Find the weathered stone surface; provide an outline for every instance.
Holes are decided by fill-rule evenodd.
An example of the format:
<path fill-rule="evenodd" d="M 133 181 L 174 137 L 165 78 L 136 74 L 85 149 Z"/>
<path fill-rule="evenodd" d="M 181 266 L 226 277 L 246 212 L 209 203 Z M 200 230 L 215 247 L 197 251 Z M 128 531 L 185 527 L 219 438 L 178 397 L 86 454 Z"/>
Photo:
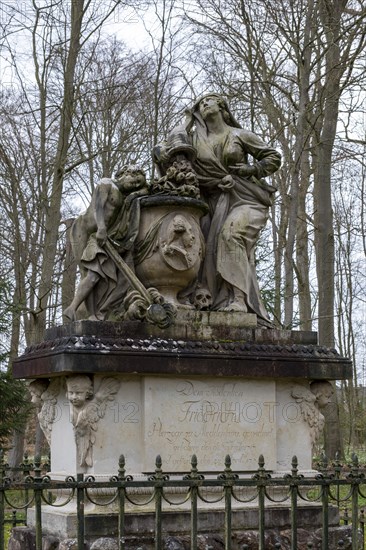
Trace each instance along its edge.
<path fill-rule="evenodd" d="M 144 385 L 144 410 L 150 412 L 144 416 L 145 468 L 154 456 L 162 455 L 165 471 L 187 471 L 193 453 L 199 458 L 199 468 L 203 471 L 222 470 L 225 455 L 230 453 L 233 469 L 257 470 L 258 465 L 259 454 L 265 455 L 267 469 L 277 469 L 276 424 L 272 416 L 269 404 L 276 403 L 276 385 L 274 381 L 266 381 L 222 378 L 218 379 L 211 377 L 205 379 L 146 377 Z"/>
<path fill-rule="evenodd" d="M 191 286 L 197 278 L 204 254 L 204 240 L 199 221 L 202 216 L 205 204 L 194 199 L 186 198 L 177 206 L 166 204 L 166 196 L 154 196 L 152 205 L 149 198 L 143 199 L 135 255 L 135 266 L 136 274 L 145 287 L 157 289 L 165 301 L 179 308 L 181 303 L 178 297 L 179 292 Z M 151 228 L 155 228 L 155 235 L 151 240 L 149 251 L 141 254 L 138 249 L 139 243 L 142 248 L 146 247 L 147 236 L 152 233 Z"/>
<path fill-rule="evenodd" d="M 58 550 L 59 548 L 59 540 L 56 536 L 48 535 L 43 537 L 42 542 L 42 550 Z"/>
<path fill-rule="evenodd" d="M 156 456 L 161 455 L 164 472 L 186 472 L 190 470 L 192 455 L 197 455 L 199 471 L 223 472 L 225 456 L 230 455 L 232 468 L 236 471 L 257 471 L 259 455 L 264 455 L 266 469 L 284 473 L 290 471 L 292 458 L 296 454 L 301 471 L 312 470 L 312 445 L 319 433 L 323 418 L 316 405 L 316 397 L 312 394 L 308 383 L 290 379 L 266 379 L 237 377 L 157 375 L 153 376 L 117 374 L 110 376 L 98 374 L 59 376 L 58 395 L 51 400 L 47 398 L 42 409 L 51 439 L 51 476 L 59 481 L 76 472 L 94 475 L 109 476 L 116 474 L 118 457 L 122 454 L 126 457 L 126 472 L 133 475 L 154 471 Z M 72 389 L 79 390 L 76 402 L 70 405 L 68 397 L 73 397 Z"/>
<path fill-rule="evenodd" d="M 195 102 L 189 112 L 191 121 L 171 130 L 166 140 L 154 147 L 153 156 L 160 177 L 148 187 L 144 172 L 136 166 L 123 166 L 112 179 L 103 178 L 96 187 L 87 210 L 76 219 L 71 228 L 71 242 L 74 256 L 80 268 L 81 280 L 71 304 L 64 311 L 64 320 L 75 321 L 80 306 L 85 305 L 88 318 L 102 321 L 113 318 L 149 318 L 150 304 L 162 305 L 161 299 L 165 299 L 167 305 L 192 305 L 196 288 L 205 288 L 211 294 L 212 308 L 216 310 L 239 312 L 253 311 L 265 326 L 272 325 L 261 299 L 255 268 L 255 246 L 261 231 L 265 226 L 276 189 L 263 180 L 279 169 L 281 162 L 281 154 L 250 131 L 242 129 L 234 118 L 225 99 L 217 94 L 210 94 Z M 159 307 L 162 317 L 151 315 L 150 320 L 165 324 L 166 319 Z M 200 219 L 209 204 L 210 213 L 200 227 Z M 148 292 L 149 287 L 154 289 L 154 299 Z M 183 199 L 179 206 L 175 206 L 176 198 Z M 202 203 L 198 208 L 191 203 Z M 172 204 L 164 204 L 166 198 Z M 183 296 L 176 295 L 183 290 Z"/>
<path fill-rule="evenodd" d="M 77 550 L 77 539 L 72 539 L 67 539 L 60 541 L 59 546 L 59 550 Z"/>
<path fill-rule="evenodd" d="M 116 539 L 105 537 L 101 537 L 103 538 L 98 538 L 91 546 L 90 550 L 118 550 L 118 543 Z"/>
<path fill-rule="evenodd" d="M 43 527 L 46 533 L 52 532 L 60 540 L 76 538 L 76 511 L 61 512 L 62 508 L 60 508 L 52 515 L 49 510 L 43 514 Z M 118 536 L 118 516 L 116 512 L 103 514 L 87 513 L 85 517 L 85 530 L 87 539 L 93 541 L 102 537 L 113 538 Z M 147 512 L 140 509 L 134 512 L 129 510 L 125 516 L 125 534 L 126 540 L 135 540 L 135 537 L 153 538 L 155 527 L 155 514 L 153 510 Z M 189 511 L 177 511 L 170 507 L 163 512 L 163 531 L 165 536 L 178 537 L 189 537 L 191 516 Z M 258 509 L 253 506 L 232 510 L 231 520 L 234 540 L 246 533 L 257 533 L 258 525 Z M 212 535 L 219 538 L 223 536 L 225 520 L 224 510 L 204 510 L 200 509 L 199 513 L 198 532 L 200 536 Z M 290 508 L 280 506 L 266 508 L 265 519 L 266 530 L 279 529 L 289 536 L 291 521 Z M 298 506 L 298 530 L 315 532 L 322 522 L 321 506 Z M 332 506 L 329 510 L 329 526 L 333 529 L 339 525 L 339 517 L 338 510 Z M 28 522 L 30 527 L 34 527 L 34 514 L 31 508 Z"/>
<path fill-rule="evenodd" d="M 203 222 L 206 246 L 206 252 L 198 281 L 203 288 L 207 287 L 212 297 L 213 309 L 222 309 L 228 311 L 254 311 L 263 322 L 270 323 L 261 299 L 255 270 L 254 247 L 261 231 L 267 222 L 269 206 L 272 202 L 275 188 L 265 182 L 263 178 L 272 174 L 280 167 L 281 157 L 279 153 L 252 133 L 243 130 L 233 116 L 225 99 L 217 94 L 207 94 L 194 103 L 187 113 L 186 123 L 172 130 L 165 141 L 154 148 L 153 155 L 164 187 L 170 180 L 172 165 L 178 167 L 182 161 L 189 160 L 192 153 L 196 160 L 193 167 L 197 175 L 202 198 L 210 205 L 210 215 Z"/>
<path fill-rule="evenodd" d="M 35 531 L 27 527 L 19 527 L 13 528 L 11 537 L 10 537 L 8 545 L 8 550 L 35 550 L 36 547 L 35 542 Z"/>
<path fill-rule="evenodd" d="M 297 550 L 308 550 L 308 544 L 313 543 L 313 550 L 322 550 L 322 533 L 320 528 L 315 525 L 307 528 L 299 528 L 297 534 Z M 14 530 L 7 550 L 35 550 L 35 532 L 27 527 L 22 528 L 18 527 Z M 283 530 L 273 527 L 267 529 L 265 535 L 265 550 L 276 550 L 276 545 L 281 544 L 281 550 L 291 550 L 291 530 Z M 350 526 L 339 526 L 329 528 L 329 541 L 328 550 L 337 550 L 339 542 L 343 541 L 343 550 L 352 550 L 352 535 Z M 247 545 L 249 550 L 258 550 L 259 546 L 258 531 L 252 530 L 234 532 L 231 541 L 233 550 L 242 550 L 244 545 Z M 152 534 L 142 533 L 138 534 L 134 533 L 125 537 L 125 550 L 154 550 L 155 541 Z M 197 544 L 198 550 L 205 550 L 209 547 L 213 550 L 221 550 L 225 548 L 223 534 L 207 533 L 200 533 L 197 537 Z M 163 538 L 163 545 L 161 550 L 190 550 L 190 536 L 186 534 L 177 534 L 173 535 L 165 534 Z M 117 538 L 107 537 L 100 537 L 95 540 L 91 539 L 87 537 L 85 544 L 85 549 L 96 550 L 117 550 L 118 546 Z M 77 546 L 77 541 L 73 539 L 54 539 L 54 548 L 60 550 L 74 550 Z M 363 550 L 362 535 L 360 531 L 357 543 L 357 550 Z M 43 541 L 43 550 L 50 548 L 46 542 L 51 537 L 44 536 Z"/>
<path fill-rule="evenodd" d="M 333 349 L 311 344 L 295 343 L 308 338 L 313 341 L 312 333 L 299 333 L 299 337 L 289 331 L 243 329 L 230 327 L 224 334 L 227 338 L 213 339 L 178 339 L 150 336 L 144 336 L 145 323 L 114 323 L 84 322 L 56 328 L 47 332 L 46 339 L 42 342 L 29 347 L 23 355 L 14 361 L 13 370 L 15 378 L 32 378 L 63 373 L 118 372 L 122 373 L 199 375 L 234 376 L 261 378 L 344 379 L 352 377 L 351 361 L 342 357 Z M 194 322 L 187 322 L 185 326 L 194 326 Z M 243 331 L 239 339 L 236 330 Z"/>
<path fill-rule="evenodd" d="M 73 300 L 64 312 L 64 318 L 68 321 L 75 320 L 78 308 L 83 303 L 86 307 L 88 317 L 98 320 L 105 320 L 115 311 L 122 312 L 124 299 L 128 288 L 128 276 L 131 271 L 128 265 L 131 261 L 131 250 L 138 230 L 139 210 L 139 198 L 148 193 L 145 173 L 140 168 L 133 166 L 124 166 L 117 173 L 114 179 L 103 178 L 96 187 L 93 193 L 91 201 L 86 211 L 75 220 L 71 228 L 71 243 L 74 257 L 80 268 L 81 280 Z"/>
<path fill-rule="evenodd" d="M 179 310 L 173 326 L 163 329 L 148 323 L 136 321 L 111 322 L 79 321 L 50 328 L 45 331 L 45 341 L 54 340 L 69 336 L 97 336 L 103 339 L 108 338 L 116 339 L 129 337 L 133 339 L 146 338 L 174 339 L 179 338 L 187 340 L 211 340 L 213 334 L 218 341 L 222 340 L 252 342 L 268 344 L 285 345 L 301 344 L 306 345 L 317 345 L 317 333 L 308 331 L 294 331 L 278 329 L 270 329 L 258 328 L 253 323 L 253 314 L 238 312 L 226 312 Z M 202 337 L 199 331 L 200 327 L 209 327 L 216 330 L 207 338 Z"/>

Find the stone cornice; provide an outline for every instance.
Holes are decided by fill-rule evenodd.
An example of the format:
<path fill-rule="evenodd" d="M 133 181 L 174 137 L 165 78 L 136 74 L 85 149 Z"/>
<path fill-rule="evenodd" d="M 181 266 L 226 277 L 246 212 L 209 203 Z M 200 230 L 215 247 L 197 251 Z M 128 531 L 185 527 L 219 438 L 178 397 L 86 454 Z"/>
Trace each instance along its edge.
<path fill-rule="evenodd" d="M 123 325 L 123 336 L 120 324 L 114 323 L 90 323 L 81 322 L 48 330 L 44 341 L 27 348 L 24 354 L 15 361 L 13 367 L 14 375 L 19 378 L 29 378 L 49 376 L 63 373 L 116 372 L 127 374 L 205 375 L 277 378 L 343 379 L 352 378 L 351 361 L 338 355 L 337 350 L 306 342 L 314 341 L 314 333 L 292 333 L 288 331 L 248 329 L 241 331 L 242 338 L 235 341 L 163 338 L 151 335 L 138 338 L 136 324 Z M 130 333 L 131 337 L 125 336 Z"/>

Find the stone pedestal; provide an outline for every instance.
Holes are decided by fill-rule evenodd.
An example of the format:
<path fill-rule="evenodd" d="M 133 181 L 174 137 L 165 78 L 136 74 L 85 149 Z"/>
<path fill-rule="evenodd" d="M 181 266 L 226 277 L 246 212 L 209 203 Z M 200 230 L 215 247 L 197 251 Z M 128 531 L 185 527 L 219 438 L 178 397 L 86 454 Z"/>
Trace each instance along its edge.
<path fill-rule="evenodd" d="M 259 329 L 254 314 L 183 311 L 178 312 L 176 324 L 165 330 L 142 322 L 107 323 L 80 321 L 48 330 L 43 342 L 28 349 L 14 364 L 14 375 L 19 378 L 44 379 L 49 385 L 42 397 L 41 417 L 47 413 L 49 436 L 51 443 L 51 477 L 62 480 L 69 474 L 83 473 L 104 479 L 117 473 L 119 454 L 125 454 L 127 473 L 141 478 L 154 471 L 156 455 L 161 455 L 164 471 L 174 475 L 190 471 L 192 454 L 197 455 L 199 472 L 223 472 L 225 455 L 231 455 L 233 471 L 250 475 L 257 470 L 259 454 L 264 456 L 266 469 L 278 474 L 289 472 L 293 455 L 298 457 L 300 471 L 304 474 L 311 471 L 312 443 L 322 427 L 322 416 L 314 406 L 309 387 L 309 381 L 351 378 L 351 363 L 334 350 L 318 346 L 315 333 Z M 50 532 L 58 527 L 58 536 L 73 537 L 75 509 L 45 510 L 44 528 Z M 95 393 L 77 411 L 70 403 L 66 391 L 66 383 L 81 374 L 89 376 Z M 105 535 L 102 521 L 93 524 L 93 539 Z M 203 511 L 208 514 L 223 513 L 207 505 Z M 88 421 L 88 407 L 98 413 Z M 91 518 L 97 511 L 92 507 L 85 512 Z M 111 509 L 107 519 L 117 524 Z M 284 507 L 281 515 L 288 516 L 288 508 Z M 149 521 L 147 515 L 145 525 L 148 533 Z M 32 525 L 32 511 L 27 521 Z M 98 517 L 106 511 L 100 509 Z M 131 510 L 132 523 L 135 511 Z"/>

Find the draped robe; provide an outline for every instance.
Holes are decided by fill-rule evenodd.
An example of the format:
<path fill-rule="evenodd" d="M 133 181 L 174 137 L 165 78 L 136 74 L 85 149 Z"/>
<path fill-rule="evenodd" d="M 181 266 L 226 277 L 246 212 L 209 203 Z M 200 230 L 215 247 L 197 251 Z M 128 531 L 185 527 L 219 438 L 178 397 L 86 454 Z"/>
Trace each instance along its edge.
<path fill-rule="evenodd" d="M 93 310 L 101 320 L 105 319 L 116 310 L 121 311 L 124 298 L 129 287 L 128 282 L 106 250 L 97 243 L 96 232 L 88 236 L 87 244 L 82 253 L 80 262 L 82 271 L 84 274 L 90 271 L 97 273 L 100 277 L 91 294 L 85 301 L 90 314 Z M 140 211 L 140 199 L 141 191 L 136 191 L 126 197 L 113 222 L 107 229 L 108 239 L 130 268 L 134 270 L 132 250 L 139 229 Z M 88 304 L 91 299 L 94 305 Z"/>
<path fill-rule="evenodd" d="M 268 323 L 268 316 L 261 299 L 256 275 L 254 249 L 260 232 L 266 223 L 276 189 L 264 182 L 262 178 L 275 172 L 281 164 L 281 158 L 278 152 L 264 143 L 253 133 L 240 128 L 229 126 L 227 133 L 222 142 L 214 146 L 209 139 L 206 126 L 199 113 L 195 111 L 195 128 L 192 134 L 192 143 L 198 153 L 195 165 L 202 196 L 209 206 L 209 214 L 202 220 L 202 228 L 206 242 L 206 253 L 202 273 L 202 284 L 208 287 L 213 297 L 213 309 L 221 309 L 229 306 L 234 301 L 233 286 L 242 291 L 249 312 L 256 313 L 259 318 Z M 253 157 L 258 177 L 243 178 L 234 174 L 230 167 L 238 163 L 248 163 L 248 155 Z M 224 177 L 230 174 L 235 182 L 232 188 L 224 190 L 219 187 Z"/>

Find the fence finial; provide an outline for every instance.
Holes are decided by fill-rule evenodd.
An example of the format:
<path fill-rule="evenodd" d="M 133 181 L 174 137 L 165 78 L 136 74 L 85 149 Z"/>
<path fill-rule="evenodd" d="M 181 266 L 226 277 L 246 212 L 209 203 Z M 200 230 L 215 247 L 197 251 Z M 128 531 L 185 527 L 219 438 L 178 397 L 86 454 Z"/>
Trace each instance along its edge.
<path fill-rule="evenodd" d="M 41 469 L 41 458 L 38 454 L 34 459 L 34 476 L 35 480 L 37 479 L 41 479 L 42 476 L 41 475 L 42 470 Z"/>
<path fill-rule="evenodd" d="M 291 467 L 292 465 L 292 475 L 293 477 L 297 477 L 298 471 L 298 460 L 296 455 L 295 454 L 292 458 Z"/>
<path fill-rule="evenodd" d="M 122 453 L 119 458 L 119 462 L 118 477 L 120 479 L 124 479 L 125 477 L 125 457 Z"/>

